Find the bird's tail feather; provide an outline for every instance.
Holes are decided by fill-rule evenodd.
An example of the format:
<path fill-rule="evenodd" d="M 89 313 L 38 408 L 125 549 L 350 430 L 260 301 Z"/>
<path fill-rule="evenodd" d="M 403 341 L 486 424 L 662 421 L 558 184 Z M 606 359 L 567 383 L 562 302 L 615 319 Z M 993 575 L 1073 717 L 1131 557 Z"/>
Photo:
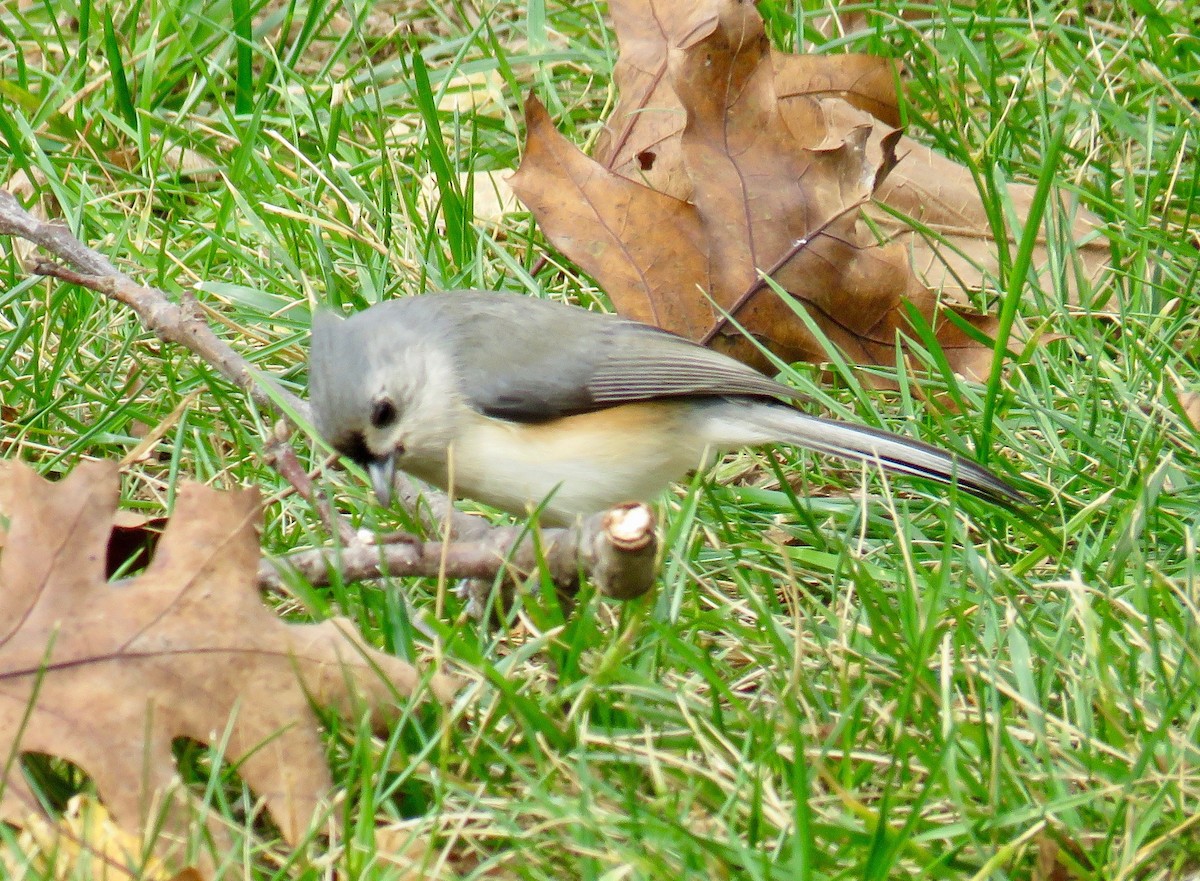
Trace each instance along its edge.
<path fill-rule="evenodd" d="M 1009 507 L 1028 503 L 1024 496 L 1006 482 L 981 465 L 926 443 L 867 426 L 855 425 L 806 414 L 788 406 L 731 400 L 713 412 L 722 426 L 714 433 L 721 435 L 721 428 L 727 428 L 731 447 L 757 443 L 784 443 L 846 459 L 876 464 L 890 472 L 921 477 L 959 488 L 977 497 Z"/>

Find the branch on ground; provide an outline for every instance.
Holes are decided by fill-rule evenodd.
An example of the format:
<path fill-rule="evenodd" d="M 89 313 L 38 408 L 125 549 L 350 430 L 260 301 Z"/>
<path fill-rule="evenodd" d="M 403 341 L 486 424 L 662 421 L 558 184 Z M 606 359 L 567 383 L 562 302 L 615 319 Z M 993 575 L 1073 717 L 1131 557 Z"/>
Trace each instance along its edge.
<path fill-rule="evenodd" d="M 296 572 L 313 585 L 329 584 L 333 572 L 347 580 L 362 580 L 393 576 L 415 576 L 491 580 L 502 571 L 513 580 L 529 576 L 543 560 L 554 583 L 569 596 L 577 589 L 579 572 L 587 572 L 601 594 L 616 599 L 631 599 L 645 594 L 653 582 L 657 552 L 653 515 L 649 507 L 641 503 L 628 503 L 595 515 L 570 529 L 547 529 L 535 536 L 524 526 L 491 527 L 471 539 L 458 539 L 448 543 L 420 541 L 411 536 L 399 536 L 387 543 L 370 544 L 360 541 L 339 549 L 320 549 L 299 552 L 260 564 L 258 579 L 262 589 L 283 589 L 285 571 Z"/>

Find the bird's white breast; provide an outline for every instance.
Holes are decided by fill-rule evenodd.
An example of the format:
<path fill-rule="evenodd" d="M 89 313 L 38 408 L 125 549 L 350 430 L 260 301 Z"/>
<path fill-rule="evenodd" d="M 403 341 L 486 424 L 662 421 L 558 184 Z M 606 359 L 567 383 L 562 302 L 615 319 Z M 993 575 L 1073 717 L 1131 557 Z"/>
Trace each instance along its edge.
<path fill-rule="evenodd" d="M 654 499 L 673 481 L 707 462 L 703 442 L 680 430 L 682 409 L 689 407 L 685 402 L 649 402 L 624 405 L 536 424 L 513 423 L 474 414 L 468 424 L 463 424 L 443 461 L 427 456 L 420 462 L 404 457 L 398 464 L 407 471 L 452 492 L 520 515 L 545 502 L 543 521 L 562 524 L 626 501 Z"/>

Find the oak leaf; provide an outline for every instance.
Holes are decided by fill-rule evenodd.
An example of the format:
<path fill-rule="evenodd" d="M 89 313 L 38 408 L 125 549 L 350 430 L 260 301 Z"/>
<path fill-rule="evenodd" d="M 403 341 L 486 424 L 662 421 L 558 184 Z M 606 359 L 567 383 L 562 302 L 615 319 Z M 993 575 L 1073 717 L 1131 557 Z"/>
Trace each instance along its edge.
<path fill-rule="evenodd" d="M 824 360 L 825 348 L 759 276 L 764 273 L 802 303 L 825 335 L 859 362 L 894 364 L 897 332 L 909 329 L 905 300 L 932 324 L 939 298 L 930 285 L 946 290 L 952 277 L 968 287 L 981 285 L 990 268 L 970 270 L 967 259 L 933 260 L 931 246 L 872 202 L 886 194 L 946 242 L 936 253 L 963 251 L 974 261 L 991 232 L 967 170 L 928 152 L 890 127 L 899 121 L 893 64 L 865 55 L 828 57 L 783 54 L 771 49 L 754 5 L 730 0 L 633 2 L 618 0 L 610 5 L 622 53 L 614 73 L 621 97 L 590 160 L 556 132 L 539 101 L 527 101 L 527 145 L 512 184 L 554 245 L 600 281 L 621 313 L 712 344 L 761 367 L 766 363 L 752 343 L 733 333 L 721 313 L 731 311 L 738 322 L 784 360 Z M 992 353 L 951 322 L 940 321 L 937 335 L 953 366 L 967 373 L 986 373 Z M 991 319 L 965 315 L 968 324 L 990 332 Z M 876 221 L 874 231 L 861 222 L 864 210 Z M 921 166 L 916 177 L 905 177 L 905 165 Z M 914 274 L 909 260 L 919 264 L 924 282 Z"/>
<path fill-rule="evenodd" d="M 346 716 L 368 707 L 376 724 L 398 714 L 397 697 L 418 694 L 423 676 L 414 666 L 366 646 L 344 618 L 304 625 L 286 624 L 261 603 L 256 587 L 260 506 L 256 490 L 221 491 L 186 483 L 149 565 L 138 577 L 111 583 L 105 580 L 106 549 L 119 495 L 116 465 L 83 462 L 66 479 L 52 484 L 17 462 L 0 469 L 0 523 L 8 522 L 0 567 L 0 754 L 7 757 L 0 818 L 19 823 L 37 803 L 14 757 L 29 751 L 67 758 L 88 773 L 117 823 L 138 833 L 161 820 L 175 833 L 186 823 L 177 787 L 171 740 L 182 736 L 210 744 L 217 742 L 264 803 L 287 841 L 299 842 L 331 794 L 332 783 L 312 704 L 332 705 Z M 428 686 L 439 699 L 448 700 L 454 685 L 448 677 L 433 675 Z"/>
<path fill-rule="evenodd" d="M 682 0 L 617 0 L 609 5 L 621 53 L 613 75 L 620 97 L 597 142 L 594 159 L 617 173 L 683 199 L 690 198 L 690 187 L 678 146 L 686 124 L 685 107 L 673 89 L 668 67 L 671 50 L 718 24 L 720 14 L 736 10 L 745 41 L 758 40 L 765 50 L 761 62 L 772 67 L 778 100 L 840 99 L 873 116 L 868 150 L 870 162 L 883 160 L 882 142 L 901 121 L 899 99 L 900 67 L 890 59 L 862 54 L 818 55 L 785 53 L 766 47 L 762 19 L 751 5 L 724 0 L 689 3 Z M 913 268 L 925 285 L 959 301 L 967 291 L 987 289 L 999 273 L 993 230 L 969 169 L 906 137 L 898 138 L 894 151 L 901 161 L 882 182 L 866 212 L 887 240 L 900 239 L 911 251 Z M 1100 217 L 1078 208 L 1071 233 L 1078 265 L 1065 279 L 1073 293 L 1079 278 L 1095 283 L 1109 265 L 1110 250 Z M 1007 190 L 1014 214 L 1023 218 L 1030 212 L 1035 187 L 1011 183 Z M 1033 266 L 1046 278 L 1051 273 L 1044 236 L 1040 236 Z M 904 217 L 910 218 L 929 234 L 919 233 Z"/>

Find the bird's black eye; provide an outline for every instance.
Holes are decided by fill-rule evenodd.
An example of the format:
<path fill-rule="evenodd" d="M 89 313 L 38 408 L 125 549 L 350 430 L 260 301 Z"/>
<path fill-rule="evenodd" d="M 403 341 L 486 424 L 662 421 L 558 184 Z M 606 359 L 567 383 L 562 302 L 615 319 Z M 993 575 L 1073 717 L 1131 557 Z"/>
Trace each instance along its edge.
<path fill-rule="evenodd" d="M 372 406 L 372 411 L 370 417 L 370 421 L 373 427 L 377 429 L 385 429 L 391 426 L 396 420 L 398 416 L 398 411 L 390 399 L 382 398 L 375 401 Z"/>

